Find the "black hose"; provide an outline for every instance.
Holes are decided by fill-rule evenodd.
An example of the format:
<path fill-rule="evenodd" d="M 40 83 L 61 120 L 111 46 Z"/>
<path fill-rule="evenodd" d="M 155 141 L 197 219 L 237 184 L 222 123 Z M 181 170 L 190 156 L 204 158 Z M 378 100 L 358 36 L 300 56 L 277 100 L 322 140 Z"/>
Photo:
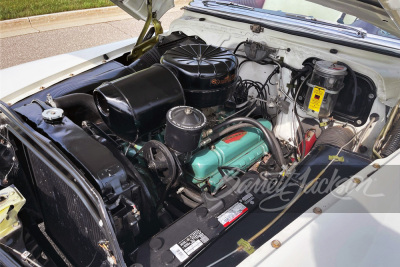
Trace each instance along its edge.
<path fill-rule="evenodd" d="M 201 203 L 197 203 L 190 199 L 184 195 L 180 194 L 180 196 L 179 194 L 180 198 L 185 205 L 191 208 L 195 208 Z"/>
<path fill-rule="evenodd" d="M 34 99 L 30 102 L 33 103 L 34 103 L 40 106 L 40 107 L 43 111 L 49 108 L 50 108 L 48 104 L 43 101 L 39 99 Z"/>
<path fill-rule="evenodd" d="M 283 153 L 279 144 L 275 136 L 272 131 L 271 131 L 265 127 L 259 122 L 256 120 L 246 117 L 237 117 L 223 122 L 214 127 L 213 130 L 214 134 L 211 135 L 210 138 L 213 139 L 213 135 L 215 135 L 219 129 L 220 129 L 234 123 L 241 123 L 243 122 L 251 124 L 261 130 L 264 136 L 268 146 L 270 149 L 272 154 L 279 165 L 279 166 L 283 168 L 286 164 L 285 165 L 285 160 L 283 156 Z"/>
<path fill-rule="evenodd" d="M 64 110 L 69 119 L 70 119 L 79 126 L 84 120 L 90 121 L 96 124 L 102 121 L 96 106 L 92 95 L 81 93 L 76 93 L 68 95 L 62 96 L 54 99 L 55 106 Z"/>
<path fill-rule="evenodd" d="M 276 67 L 270 74 L 267 78 L 264 84 L 263 85 L 264 89 L 266 85 L 268 88 L 268 95 L 270 95 L 270 92 L 268 84 L 274 75 L 279 73 L 280 69 L 279 67 Z"/>
<path fill-rule="evenodd" d="M 113 139 L 102 130 L 99 126 L 94 123 L 90 121 L 82 121 L 81 126 L 82 124 L 82 129 L 83 129 L 91 135 L 93 136 L 96 135 L 101 137 L 105 139 L 119 149 L 120 149 L 121 146 Z"/>
<path fill-rule="evenodd" d="M 247 127 L 255 127 L 251 124 L 247 123 L 240 123 L 233 125 L 226 128 L 220 131 L 215 134 L 215 139 L 212 139 L 210 140 L 213 141 L 227 134 L 228 133 L 232 132 L 239 129 Z M 214 136 L 212 137 L 214 138 Z"/>
<path fill-rule="evenodd" d="M 247 41 L 243 41 L 239 43 L 234 50 L 233 54 L 237 54 L 236 53 L 239 47 L 243 44 L 247 43 Z"/>
<path fill-rule="evenodd" d="M 298 91 L 297 91 L 294 100 L 294 113 L 296 118 L 298 122 L 301 133 L 301 139 L 303 144 L 302 147 L 301 157 L 302 159 L 305 155 L 306 150 L 305 131 L 302 124 L 297 111 L 297 99 L 300 92 Z M 300 90 L 301 90 L 301 88 L 311 74 L 311 72 L 309 72 L 303 82 L 302 82 L 297 90 Z M 295 157 L 297 153 L 297 149 L 295 149 Z M 310 69 L 309 69 L 310 71 L 312 70 Z M 297 160 L 297 157 L 296 158 Z"/>
<path fill-rule="evenodd" d="M 295 93 L 296 93 L 294 89 L 295 87 L 294 82 L 295 84 L 295 81 L 300 79 L 302 75 L 307 75 L 307 73 L 308 73 L 313 70 L 313 69 L 312 65 L 307 64 L 298 72 L 293 76 L 289 84 L 291 94 L 293 98 L 295 97 Z M 297 85 L 299 87 L 300 87 L 300 83 L 299 81 Z M 291 72 L 294 73 L 296 72 Z M 298 88 L 300 89 L 302 88 Z"/>
<path fill-rule="evenodd" d="M 244 56 L 245 60 L 241 61 L 238 67 L 238 71 L 244 63 L 249 62 L 257 63 L 257 64 L 265 66 L 266 65 L 276 65 L 276 63 L 272 61 L 264 61 L 266 60 L 259 61 L 255 61 L 250 59 L 246 57 L 245 58 Z M 237 54 L 236 56 L 238 56 Z"/>
<path fill-rule="evenodd" d="M 297 109 L 296 102 L 294 105 L 294 110 L 295 116 L 299 125 L 300 131 L 301 131 L 302 149 L 301 153 L 300 158 L 305 158 L 306 148 L 305 131 L 302 124 L 298 114 Z M 297 149 L 296 152 L 297 154 Z"/>
<path fill-rule="evenodd" d="M 286 68 L 293 72 L 300 72 L 301 70 L 302 69 L 298 69 L 294 67 L 293 67 L 282 61 L 279 61 L 272 59 L 273 62 L 275 62 L 275 64 L 279 65 L 283 68 Z"/>
<path fill-rule="evenodd" d="M 302 140 L 302 151 L 300 151 L 300 157 L 301 159 L 304 158 L 306 149 L 305 138 L 305 131 L 302 124 L 297 111 L 297 100 L 299 93 L 299 91 L 297 91 L 294 100 L 294 109 L 293 109 L 297 122 L 298 122 L 301 134 L 301 139 L 298 140 Z M 297 161 L 297 149 L 295 149 L 295 158 Z M 296 90 L 300 90 L 301 88 L 301 84 L 298 89 Z M 302 84 L 306 81 L 304 80 Z M 309 73 L 308 77 L 310 75 Z"/>
<path fill-rule="evenodd" d="M 157 46 L 155 46 L 146 52 L 138 59 L 128 66 L 136 72 L 143 70 L 150 67 L 155 64 L 160 62 L 161 56 L 160 52 Z"/>
<path fill-rule="evenodd" d="M 171 213 L 171 214 L 177 218 L 179 218 L 184 215 L 184 212 L 183 212 L 170 203 L 166 201 L 163 202 L 165 203 L 163 203 L 166 210 Z"/>
<path fill-rule="evenodd" d="M 203 198 L 202 200 L 201 194 L 198 193 L 188 188 L 184 187 L 182 193 L 194 201 L 198 203 L 203 203 Z"/>

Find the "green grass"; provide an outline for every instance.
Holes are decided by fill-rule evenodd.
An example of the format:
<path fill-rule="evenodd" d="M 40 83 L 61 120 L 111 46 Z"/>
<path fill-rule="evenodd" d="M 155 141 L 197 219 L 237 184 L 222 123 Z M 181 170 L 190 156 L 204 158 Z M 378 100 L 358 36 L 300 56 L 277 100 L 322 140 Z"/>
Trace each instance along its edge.
<path fill-rule="evenodd" d="M 0 20 L 4 20 L 17 18 L 38 15 L 67 11 L 100 7 L 115 5 L 109 0 L 0 0 Z"/>

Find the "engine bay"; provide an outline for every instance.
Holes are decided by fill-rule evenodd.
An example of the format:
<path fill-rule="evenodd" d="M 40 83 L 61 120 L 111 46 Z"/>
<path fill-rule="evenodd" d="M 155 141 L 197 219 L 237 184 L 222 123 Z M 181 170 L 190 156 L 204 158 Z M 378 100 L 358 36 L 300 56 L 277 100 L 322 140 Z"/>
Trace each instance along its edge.
<path fill-rule="evenodd" d="M 351 64 L 324 58 L 319 55 L 307 57 L 300 63 L 291 64 L 284 55 L 303 53 L 285 45 L 276 46 L 247 37 L 229 47 L 222 47 L 196 35 L 188 35 L 179 30 L 160 37 L 157 44 L 132 63 L 127 64 L 124 56 L 54 85 L 14 105 L 13 112 L 67 158 L 87 180 L 91 187 L 100 194 L 125 262 L 139 266 L 202 266 L 218 261 L 215 249 L 226 254 L 239 245 L 243 253 L 228 263 L 237 264 L 253 249 L 258 247 L 330 192 L 300 197 L 293 192 L 285 201 L 270 193 L 254 189 L 261 184 L 276 189 L 280 187 L 304 194 L 321 175 L 332 177 L 335 168 L 338 176 L 350 178 L 376 158 L 387 157 L 400 147 L 397 105 L 392 109 L 380 102 L 374 78 L 354 70 Z M 73 266 L 112 264 L 117 263 L 93 222 L 86 221 L 81 208 L 55 174 L 19 141 L 16 133 L 3 128 L 1 150 L 11 163 L 0 169 L 6 174 L 1 185 L 18 184 L 15 178 L 23 172 L 35 189 L 31 192 L 22 184 L 17 186 L 26 198 L 37 198 L 40 208 L 49 212 L 40 216 L 50 236 L 65 253 L 68 259 L 78 259 Z M 282 220 L 248 241 L 243 241 L 275 218 Z M 280 218 L 276 217 L 280 208 L 288 204 Z M 78 230 L 80 238 L 66 234 Z"/>

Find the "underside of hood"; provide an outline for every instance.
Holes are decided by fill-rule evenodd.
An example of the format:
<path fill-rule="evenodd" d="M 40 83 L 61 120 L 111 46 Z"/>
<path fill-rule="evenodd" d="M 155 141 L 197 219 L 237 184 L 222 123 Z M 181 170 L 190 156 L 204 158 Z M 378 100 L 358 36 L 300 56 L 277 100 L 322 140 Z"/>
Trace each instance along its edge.
<path fill-rule="evenodd" d="M 364 21 L 374 25 L 387 32 L 400 38 L 400 0 L 307 0 L 307 1 L 322 5 L 356 17 Z"/>
<path fill-rule="evenodd" d="M 146 20 L 148 14 L 147 11 L 147 3 L 152 1 L 152 10 L 155 14 L 154 18 L 158 20 L 170 9 L 174 7 L 174 0 L 110 0 L 115 4 L 133 17 L 138 20 Z"/>

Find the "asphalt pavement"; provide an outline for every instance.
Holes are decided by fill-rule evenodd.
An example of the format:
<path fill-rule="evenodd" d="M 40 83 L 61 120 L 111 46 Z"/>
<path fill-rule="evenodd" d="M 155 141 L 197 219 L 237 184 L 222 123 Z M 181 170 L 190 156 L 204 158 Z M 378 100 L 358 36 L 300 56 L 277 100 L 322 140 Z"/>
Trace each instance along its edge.
<path fill-rule="evenodd" d="M 48 57 L 71 52 L 109 43 L 131 38 L 139 35 L 144 23 L 143 21 L 138 21 L 133 18 L 100 23 L 59 29 L 27 34 L 0 39 L 0 69 L 6 68 L 28 62 Z M 171 22 L 182 15 L 183 11 L 178 8 L 174 8 L 167 12 L 161 19 L 164 30 L 168 29 Z"/>

